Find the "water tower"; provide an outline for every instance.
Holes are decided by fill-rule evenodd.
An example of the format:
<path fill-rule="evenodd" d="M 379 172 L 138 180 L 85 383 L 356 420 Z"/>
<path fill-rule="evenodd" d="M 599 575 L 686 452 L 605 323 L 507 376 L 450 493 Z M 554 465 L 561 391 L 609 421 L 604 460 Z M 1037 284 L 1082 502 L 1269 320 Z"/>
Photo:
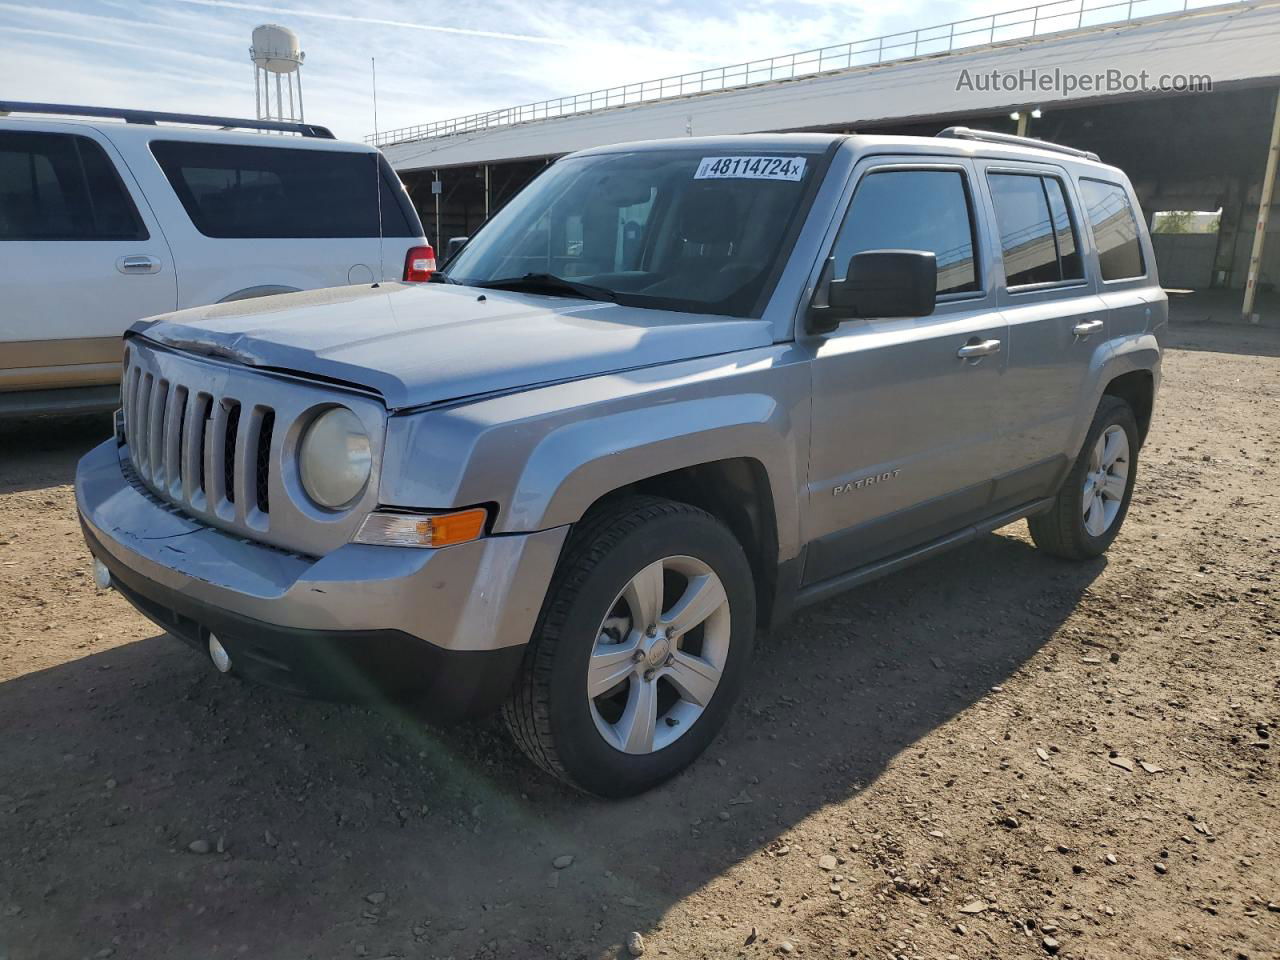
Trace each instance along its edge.
<path fill-rule="evenodd" d="M 300 49 L 298 37 L 291 29 L 275 24 L 263 24 L 252 30 L 252 45 L 249 52 L 254 65 L 257 118 L 262 119 L 299 122 L 304 120 L 301 79 L 301 68 L 305 55 Z M 274 113 L 272 107 L 272 77 L 275 82 L 275 98 Z M 297 89 L 296 104 L 294 92 L 295 80 Z M 287 89 L 287 113 L 285 97 Z"/>

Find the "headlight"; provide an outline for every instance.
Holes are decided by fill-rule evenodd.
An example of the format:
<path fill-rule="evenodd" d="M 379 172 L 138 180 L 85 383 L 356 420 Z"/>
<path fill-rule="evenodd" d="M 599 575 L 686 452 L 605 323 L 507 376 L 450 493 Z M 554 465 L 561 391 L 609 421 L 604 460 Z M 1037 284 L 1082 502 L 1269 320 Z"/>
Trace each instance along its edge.
<path fill-rule="evenodd" d="M 336 406 L 317 417 L 307 429 L 299 446 L 299 466 L 301 481 L 306 492 L 317 504 L 330 509 L 338 509 L 349 504 L 362 492 L 371 474 L 372 456 L 370 439 L 361 422 L 351 410 Z"/>

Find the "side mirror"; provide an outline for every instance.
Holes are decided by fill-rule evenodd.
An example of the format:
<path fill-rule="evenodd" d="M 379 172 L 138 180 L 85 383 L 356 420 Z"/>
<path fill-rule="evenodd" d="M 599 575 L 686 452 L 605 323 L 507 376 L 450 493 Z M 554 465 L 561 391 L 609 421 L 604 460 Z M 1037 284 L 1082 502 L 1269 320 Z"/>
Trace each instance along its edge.
<path fill-rule="evenodd" d="M 936 258 L 933 252 L 912 250 L 877 250 L 860 253 L 851 257 L 844 280 L 833 279 L 829 285 L 828 306 L 811 308 L 809 326 L 812 332 L 830 332 L 844 319 L 880 317 L 917 317 L 930 315 L 934 311 L 937 286 Z"/>
<path fill-rule="evenodd" d="M 455 236 L 448 239 L 445 250 L 445 260 L 450 260 L 469 242 L 470 236 Z"/>

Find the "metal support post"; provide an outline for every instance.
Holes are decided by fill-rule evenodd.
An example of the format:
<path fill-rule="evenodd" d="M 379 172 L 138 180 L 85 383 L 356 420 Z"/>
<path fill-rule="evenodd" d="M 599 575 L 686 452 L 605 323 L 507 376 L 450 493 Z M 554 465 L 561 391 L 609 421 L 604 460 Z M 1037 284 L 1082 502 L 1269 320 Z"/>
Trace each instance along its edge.
<path fill-rule="evenodd" d="M 1277 169 L 1277 162 L 1280 157 L 1280 91 L 1278 91 L 1276 101 L 1265 169 L 1260 192 L 1259 208 L 1247 275 L 1241 315 L 1249 322 L 1258 323 L 1254 310 L 1258 281 L 1264 249 L 1266 232 L 1273 198 Z"/>

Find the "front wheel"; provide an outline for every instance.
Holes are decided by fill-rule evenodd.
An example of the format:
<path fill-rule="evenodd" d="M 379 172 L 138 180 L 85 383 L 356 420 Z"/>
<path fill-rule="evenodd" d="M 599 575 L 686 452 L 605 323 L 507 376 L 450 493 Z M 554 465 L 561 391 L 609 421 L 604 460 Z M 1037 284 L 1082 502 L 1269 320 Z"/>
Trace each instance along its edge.
<path fill-rule="evenodd" d="M 1081 451 L 1049 511 L 1029 518 L 1030 533 L 1037 547 L 1053 555 L 1076 560 L 1091 559 L 1104 553 L 1118 534 L 1129 508 L 1135 479 L 1139 446 L 1137 422 L 1127 402 L 1106 394 L 1099 406 Z"/>
<path fill-rule="evenodd" d="M 730 531 L 708 513 L 686 504 L 650 497 L 632 497 L 594 513 L 574 531 L 551 586 L 513 694 L 503 712 L 516 743 L 545 770 L 588 792 L 613 798 L 638 794 L 669 778 L 691 763 L 708 745 L 725 720 L 742 686 L 755 628 L 754 584 L 746 555 Z"/>

